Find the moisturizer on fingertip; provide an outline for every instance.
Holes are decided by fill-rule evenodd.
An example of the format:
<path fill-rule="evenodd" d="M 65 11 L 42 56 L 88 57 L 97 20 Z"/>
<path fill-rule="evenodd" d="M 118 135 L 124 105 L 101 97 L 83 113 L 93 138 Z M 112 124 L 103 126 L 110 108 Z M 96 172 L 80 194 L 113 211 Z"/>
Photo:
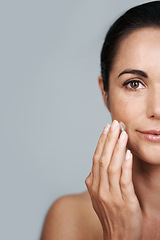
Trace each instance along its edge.
<path fill-rule="evenodd" d="M 125 124 L 122 122 L 120 122 L 120 126 L 122 133 L 125 129 Z"/>
<path fill-rule="evenodd" d="M 132 151 L 128 150 L 127 149 L 125 157 L 127 161 L 128 160 L 129 160 L 131 156 L 131 152 Z"/>

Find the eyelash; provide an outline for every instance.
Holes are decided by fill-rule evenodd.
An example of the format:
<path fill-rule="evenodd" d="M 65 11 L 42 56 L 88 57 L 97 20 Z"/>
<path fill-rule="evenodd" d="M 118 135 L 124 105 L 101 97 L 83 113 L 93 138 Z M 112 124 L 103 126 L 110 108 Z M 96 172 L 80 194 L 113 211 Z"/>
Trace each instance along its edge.
<path fill-rule="evenodd" d="M 139 83 L 144 86 L 144 85 L 141 81 L 137 80 L 128 80 L 130 81 L 125 81 L 127 82 L 123 83 L 123 87 L 124 86 L 128 89 L 132 91 L 137 91 L 139 89 L 143 89 L 141 88 L 135 88 L 135 89 L 131 87 L 126 86 L 128 85 L 128 84 L 136 82 Z"/>

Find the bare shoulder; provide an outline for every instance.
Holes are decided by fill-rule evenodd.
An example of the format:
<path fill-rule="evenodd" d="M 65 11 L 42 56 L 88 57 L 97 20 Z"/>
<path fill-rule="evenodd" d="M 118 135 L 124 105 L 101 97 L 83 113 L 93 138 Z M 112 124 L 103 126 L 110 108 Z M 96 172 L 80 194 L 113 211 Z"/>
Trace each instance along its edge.
<path fill-rule="evenodd" d="M 84 192 L 85 193 L 64 196 L 56 200 L 52 205 L 47 214 L 43 228 L 41 240 L 55 240 L 53 239 L 60 240 L 58 239 L 65 240 L 73 240 L 71 239 L 77 240 L 88 239 L 86 240 L 93 239 L 93 228 L 97 233 L 101 227 L 98 218 L 93 209 L 88 193 Z"/>

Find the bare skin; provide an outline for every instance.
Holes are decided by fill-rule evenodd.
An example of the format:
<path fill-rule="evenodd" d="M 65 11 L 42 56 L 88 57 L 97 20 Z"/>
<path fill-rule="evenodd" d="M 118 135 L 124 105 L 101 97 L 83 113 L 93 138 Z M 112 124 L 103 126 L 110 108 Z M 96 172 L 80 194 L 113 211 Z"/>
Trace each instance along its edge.
<path fill-rule="evenodd" d="M 83 239 L 92 240 L 99 240 L 103 239 L 103 233 L 101 225 L 99 220 L 94 210 L 93 209 L 90 197 L 87 191 L 80 194 L 64 196 L 59 199 L 53 204 L 48 213 L 45 222 L 43 229 L 41 240 L 54 240 L 54 239 L 58 240 L 62 239 L 69 240 L 85 240 Z"/>
<path fill-rule="evenodd" d="M 103 95 L 103 82 L 101 77 L 99 77 L 99 84 L 102 94 L 104 102 L 111 114 L 113 120 L 122 121 L 126 126 L 126 137 L 121 146 L 118 142 L 120 131 L 119 126 L 114 134 L 109 129 L 107 133 L 102 133 L 93 158 L 93 163 L 92 172 L 86 180 L 86 184 L 88 188 L 89 194 L 87 192 L 77 195 L 66 196 L 56 201 L 50 209 L 45 221 L 42 236 L 42 240 L 79 240 L 83 239 L 92 240 L 124 240 L 122 233 L 125 233 L 125 239 L 132 240 L 156 240 L 160 239 L 160 167 L 160 142 L 156 142 L 144 139 L 138 132 L 153 129 L 160 130 L 160 50 L 160 29 L 156 28 L 146 28 L 137 30 L 127 36 L 121 43 L 112 68 L 110 73 L 109 86 L 109 93 Z M 128 162 L 126 159 L 122 167 L 123 156 L 126 146 L 132 152 Z M 145 72 L 147 76 L 143 76 L 137 73 L 126 73 L 127 69 L 137 69 Z M 114 215 L 112 206 L 115 202 L 119 213 Z M 124 205 L 126 213 L 121 211 Z M 117 230 L 112 233 L 112 228 Z M 122 200 L 116 202 L 116 199 Z M 107 188 L 112 190 L 111 192 Z"/>

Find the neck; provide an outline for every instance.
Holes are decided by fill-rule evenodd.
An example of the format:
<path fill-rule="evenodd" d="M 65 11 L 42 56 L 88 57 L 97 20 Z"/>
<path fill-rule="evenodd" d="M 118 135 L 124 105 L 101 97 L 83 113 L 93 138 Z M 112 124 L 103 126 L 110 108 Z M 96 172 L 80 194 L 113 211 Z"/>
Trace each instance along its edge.
<path fill-rule="evenodd" d="M 148 163 L 134 156 L 133 163 L 133 183 L 137 197 L 141 206 L 143 214 L 147 216 L 153 216 L 155 217 L 159 215 L 160 211 L 160 165 L 156 165 L 154 164 Z"/>

